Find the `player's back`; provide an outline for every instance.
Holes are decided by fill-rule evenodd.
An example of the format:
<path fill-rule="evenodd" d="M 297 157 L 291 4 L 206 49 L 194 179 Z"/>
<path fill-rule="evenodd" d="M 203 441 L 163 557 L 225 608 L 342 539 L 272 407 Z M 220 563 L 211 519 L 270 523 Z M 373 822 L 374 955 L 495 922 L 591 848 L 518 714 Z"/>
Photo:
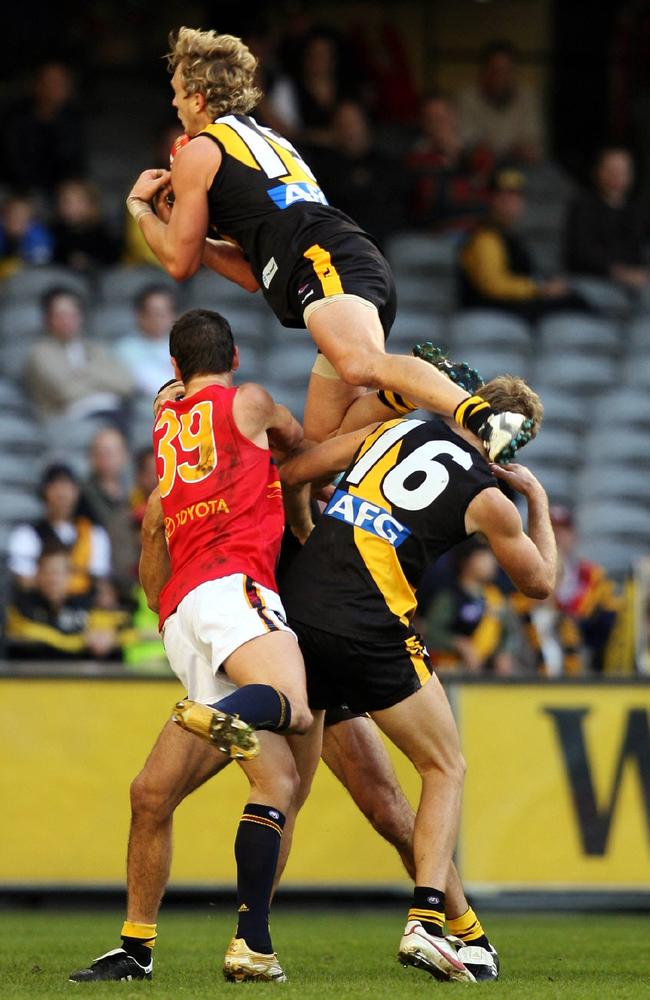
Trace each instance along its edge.
<path fill-rule="evenodd" d="M 289 142 L 270 129 L 259 125 L 249 115 L 229 114 L 219 118 L 200 132 L 198 136 L 208 136 L 219 145 L 222 156 L 221 165 L 208 192 L 210 222 L 222 238 L 234 241 L 242 248 L 271 308 L 286 325 L 302 325 L 301 315 L 296 315 L 287 297 L 287 283 L 296 264 L 309 249 L 318 249 L 315 245 L 336 235 L 341 239 L 350 234 L 367 238 L 369 250 L 375 242 L 346 215 L 330 205 L 311 170 Z"/>
<path fill-rule="evenodd" d="M 323 515 L 287 575 L 282 595 L 289 619 L 352 637 L 393 633 L 407 627 L 416 605 L 415 593 L 425 568 L 466 536 L 464 517 L 467 506 L 482 489 L 497 485 L 482 454 L 442 420 L 395 420 L 382 424 L 364 442 L 340 482 Z"/>
<path fill-rule="evenodd" d="M 153 432 L 154 448 L 172 573 L 160 596 L 160 617 L 161 623 L 173 612 L 183 597 L 202 583 L 236 573 L 244 574 L 263 586 L 276 589 L 274 573 L 284 524 L 281 490 L 276 468 L 268 449 L 259 447 L 239 431 L 233 415 L 233 404 L 237 389 L 213 384 L 179 401 L 166 403 L 158 415 Z"/>

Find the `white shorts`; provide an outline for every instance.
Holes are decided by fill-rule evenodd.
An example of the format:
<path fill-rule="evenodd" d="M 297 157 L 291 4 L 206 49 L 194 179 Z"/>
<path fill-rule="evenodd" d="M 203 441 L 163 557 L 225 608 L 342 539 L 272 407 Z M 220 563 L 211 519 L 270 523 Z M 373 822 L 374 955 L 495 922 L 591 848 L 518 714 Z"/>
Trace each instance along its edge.
<path fill-rule="evenodd" d="M 284 631 L 296 637 L 294 632 L 286 625 L 284 608 L 278 594 L 257 584 L 242 574 L 233 574 L 200 585 L 183 598 L 175 612 L 167 618 L 163 628 L 163 642 L 170 666 L 184 686 L 190 699 L 207 704 L 221 699 L 236 689 L 236 685 L 229 679 L 222 668 L 223 663 L 233 652 L 249 640 L 277 631 Z"/>

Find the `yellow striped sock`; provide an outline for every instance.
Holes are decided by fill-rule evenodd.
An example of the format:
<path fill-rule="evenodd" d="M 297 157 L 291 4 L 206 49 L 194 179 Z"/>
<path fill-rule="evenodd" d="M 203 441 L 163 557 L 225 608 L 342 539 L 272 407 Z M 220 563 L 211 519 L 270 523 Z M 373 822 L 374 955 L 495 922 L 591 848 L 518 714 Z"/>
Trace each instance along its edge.
<path fill-rule="evenodd" d="M 122 925 L 121 937 L 127 937 L 136 939 L 143 945 L 152 949 L 154 947 L 157 935 L 157 924 L 148 924 L 136 922 L 131 922 L 127 920 Z"/>
<path fill-rule="evenodd" d="M 414 920 L 433 924 L 441 929 L 444 924 L 444 914 L 436 910 L 411 907 L 408 912 L 407 917 L 408 921 Z"/>
<path fill-rule="evenodd" d="M 450 933 L 460 938 L 464 941 L 469 942 L 473 941 L 485 935 L 485 932 L 477 916 L 470 906 L 464 913 L 456 918 L 449 919 L 447 922 Z"/>

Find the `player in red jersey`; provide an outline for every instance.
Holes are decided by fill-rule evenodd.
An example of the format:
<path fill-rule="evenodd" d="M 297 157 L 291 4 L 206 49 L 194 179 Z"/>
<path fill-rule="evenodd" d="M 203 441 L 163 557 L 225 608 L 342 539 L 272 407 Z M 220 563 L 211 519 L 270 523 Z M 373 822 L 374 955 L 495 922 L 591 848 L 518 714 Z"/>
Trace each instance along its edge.
<path fill-rule="evenodd" d="M 189 699 L 178 703 L 172 721 L 165 726 L 143 770 L 132 785 L 132 819 L 128 857 L 128 905 L 121 946 L 71 976 L 72 982 L 150 978 L 158 910 L 170 868 L 172 811 L 188 792 L 238 758 L 252 787 L 235 840 L 239 922 L 223 963 L 226 979 L 285 980 L 272 946 L 268 926 L 270 900 L 285 815 L 296 793 L 299 780 L 293 756 L 281 732 L 305 732 L 312 720 L 307 704 L 304 666 L 295 636 L 287 626 L 273 575 L 285 521 L 279 477 L 268 446 L 287 452 L 302 441 L 301 425 L 260 386 L 231 384 L 239 359 L 228 323 L 217 313 L 196 309 L 177 319 L 170 334 L 170 351 L 178 378 L 185 384 L 184 398 L 166 401 L 158 413 L 153 434 L 159 484 L 144 518 L 141 578 L 148 595 L 154 578 L 168 581 L 157 589 L 164 644 L 171 665 L 187 689 Z M 158 821 L 161 798 L 171 804 L 166 820 Z M 191 733 L 211 742 L 210 753 Z"/>
<path fill-rule="evenodd" d="M 175 109 L 191 141 L 177 151 L 172 170 L 144 170 L 127 198 L 127 206 L 162 265 L 177 281 L 192 276 L 202 263 L 252 292 L 259 288 L 280 322 L 289 327 L 306 326 L 319 351 L 309 384 L 305 420 L 306 436 L 320 441 L 344 425 L 346 430 L 363 425 L 363 415 L 349 413 L 366 386 L 379 391 L 385 403 L 401 415 L 419 404 L 431 410 L 454 415 L 457 422 L 483 438 L 492 460 L 508 460 L 530 437 L 530 428 L 521 414 L 495 412 L 482 397 L 469 394 L 419 358 L 386 354 L 385 345 L 396 311 L 396 294 L 390 267 L 371 236 L 359 228 L 354 221 L 330 205 L 308 165 L 286 139 L 259 125 L 249 114 L 261 96 L 253 81 L 257 61 L 239 38 L 183 27 L 173 39 L 169 58 Z M 157 218 L 151 205 L 172 180 L 175 200 L 173 210 Z M 216 228 L 218 239 L 206 239 Z"/>

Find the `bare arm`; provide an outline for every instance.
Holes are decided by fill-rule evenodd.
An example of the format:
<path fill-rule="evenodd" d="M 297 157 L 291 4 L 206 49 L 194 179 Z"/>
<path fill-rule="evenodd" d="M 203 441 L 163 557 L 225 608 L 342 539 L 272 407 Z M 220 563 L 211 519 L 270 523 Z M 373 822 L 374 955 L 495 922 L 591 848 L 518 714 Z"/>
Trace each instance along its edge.
<path fill-rule="evenodd" d="M 522 466 L 512 464 L 504 467 L 492 466 L 492 472 L 526 497 L 528 508 L 528 535 L 524 532 L 520 517 L 515 505 L 496 488 L 483 490 L 469 505 L 466 512 L 465 523 L 468 533 L 478 531 L 485 535 L 499 563 L 519 590 L 527 596 L 538 599 L 545 599 L 552 593 L 555 586 L 557 563 L 556 545 L 548 509 L 548 502 L 544 489 L 531 472 Z"/>
<path fill-rule="evenodd" d="M 209 139 L 199 137 L 179 151 L 174 160 L 171 176 L 174 194 L 174 206 L 167 225 L 151 211 L 144 210 L 137 218 L 147 243 L 167 272 L 177 280 L 184 280 L 196 272 L 202 263 L 208 226 L 208 190 L 221 164 L 221 153 L 218 146 Z M 127 204 L 133 200 L 151 203 L 159 192 L 170 183 L 169 171 L 149 170 L 140 175 L 127 199 Z"/>
<path fill-rule="evenodd" d="M 211 270 L 236 283 L 251 293 L 259 290 L 259 285 L 248 262 L 239 247 L 226 241 L 206 239 L 203 254 L 203 264 Z"/>
<path fill-rule="evenodd" d="M 145 594 L 150 610 L 158 611 L 160 593 L 171 574 L 171 565 L 165 536 L 163 511 L 158 487 L 149 496 L 141 531 L 141 539 L 142 545 L 139 566 L 139 578 Z"/>
<path fill-rule="evenodd" d="M 317 486 L 328 484 L 339 473 L 346 468 L 365 439 L 378 426 L 374 424 L 358 430 L 332 438 L 311 447 L 305 441 L 306 448 L 283 463 L 280 470 L 281 479 L 284 485 L 291 488 L 300 486 L 306 483 L 311 483 Z"/>

